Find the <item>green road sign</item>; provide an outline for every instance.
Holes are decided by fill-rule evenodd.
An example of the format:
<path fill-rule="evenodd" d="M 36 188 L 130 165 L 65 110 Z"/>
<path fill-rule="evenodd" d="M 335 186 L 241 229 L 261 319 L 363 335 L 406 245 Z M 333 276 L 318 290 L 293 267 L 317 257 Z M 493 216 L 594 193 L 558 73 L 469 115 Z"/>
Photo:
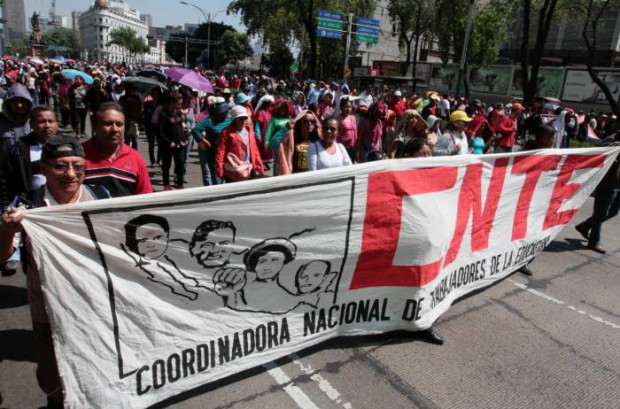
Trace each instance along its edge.
<path fill-rule="evenodd" d="M 319 28 L 323 28 L 337 30 L 342 30 L 343 28 L 343 23 L 341 22 L 326 20 L 319 19 L 318 22 L 318 26 Z"/>
<path fill-rule="evenodd" d="M 374 44 L 378 43 L 378 38 L 377 36 L 373 36 L 362 34 L 356 34 L 356 40 L 359 42 L 364 42 L 370 44 Z"/>

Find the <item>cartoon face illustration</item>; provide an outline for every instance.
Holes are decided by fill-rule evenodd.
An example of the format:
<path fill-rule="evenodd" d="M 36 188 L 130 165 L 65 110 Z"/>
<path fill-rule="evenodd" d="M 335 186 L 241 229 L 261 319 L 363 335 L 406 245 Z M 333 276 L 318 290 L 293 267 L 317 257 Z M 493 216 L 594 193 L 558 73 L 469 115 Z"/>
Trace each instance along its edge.
<path fill-rule="evenodd" d="M 162 256 L 166 253 L 168 247 L 170 226 L 165 218 L 158 216 L 148 214 L 139 216 L 128 222 L 125 226 L 126 238 L 125 243 L 128 249 L 141 257 L 148 259 L 156 259 Z"/>
<path fill-rule="evenodd" d="M 265 254 L 259 257 L 256 264 L 255 271 L 259 279 L 264 280 L 268 280 L 274 278 L 282 269 L 285 263 L 286 256 L 283 252 L 277 251 L 270 251 Z"/>
<path fill-rule="evenodd" d="M 299 293 L 306 294 L 317 291 L 319 289 L 330 272 L 331 265 L 329 262 L 320 260 L 316 261 L 313 261 L 300 267 L 296 276 L 296 285 Z"/>
<path fill-rule="evenodd" d="M 199 225 L 195 231 L 189 246 L 191 256 L 194 257 L 199 264 L 206 268 L 215 268 L 227 265 L 232 254 L 235 240 L 236 230 L 235 226 L 230 222 L 225 222 L 213 220 L 208 220 Z"/>
<path fill-rule="evenodd" d="M 154 259 L 164 255 L 168 247 L 169 233 L 163 227 L 155 223 L 145 225 L 141 226 L 136 229 L 136 238 L 138 253 L 142 256 L 149 259 Z"/>
<path fill-rule="evenodd" d="M 232 230 L 227 228 L 212 230 L 203 241 L 197 241 L 193 247 L 192 250 L 198 263 L 207 268 L 212 268 L 225 266 L 228 262 L 231 256 L 233 250 L 234 234 Z"/>
<path fill-rule="evenodd" d="M 296 252 L 296 247 L 294 243 L 287 239 L 283 238 L 274 238 L 265 240 L 255 245 L 248 251 L 244 257 L 244 263 L 248 271 L 255 272 L 258 279 L 264 281 L 275 280 L 286 264 L 294 260 Z"/>

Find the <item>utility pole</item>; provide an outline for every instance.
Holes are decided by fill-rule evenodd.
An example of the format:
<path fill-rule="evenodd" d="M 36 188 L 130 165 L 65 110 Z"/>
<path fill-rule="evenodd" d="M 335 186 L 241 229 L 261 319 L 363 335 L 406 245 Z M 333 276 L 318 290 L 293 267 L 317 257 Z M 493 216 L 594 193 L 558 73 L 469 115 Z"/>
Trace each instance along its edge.
<path fill-rule="evenodd" d="M 347 82 L 347 77 L 345 73 L 345 72 L 348 68 L 349 64 L 349 58 L 351 41 L 352 31 L 353 13 L 349 13 L 348 30 L 346 45 L 345 58 L 343 72 L 343 83 L 346 84 Z"/>
<path fill-rule="evenodd" d="M 185 39 L 185 66 L 187 69 L 189 65 L 188 62 L 188 38 L 186 34 Z"/>
<path fill-rule="evenodd" d="M 470 0 L 470 6 L 469 10 L 467 23 L 465 36 L 460 64 L 459 72 L 457 78 L 455 93 L 456 98 L 459 98 L 461 83 L 465 74 L 464 72 L 469 41 L 473 20 L 474 4 L 475 0 Z"/>

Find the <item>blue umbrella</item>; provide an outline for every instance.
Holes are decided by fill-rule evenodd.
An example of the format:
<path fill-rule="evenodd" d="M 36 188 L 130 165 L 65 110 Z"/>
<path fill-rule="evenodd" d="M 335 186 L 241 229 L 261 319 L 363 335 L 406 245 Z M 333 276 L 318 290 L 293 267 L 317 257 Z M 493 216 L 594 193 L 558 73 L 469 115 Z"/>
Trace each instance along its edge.
<path fill-rule="evenodd" d="M 74 69 L 66 69 L 61 71 L 61 75 L 64 77 L 69 78 L 73 80 L 78 76 L 81 76 L 87 84 L 92 84 L 94 80 L 91 76 L 82 71 Z"/>

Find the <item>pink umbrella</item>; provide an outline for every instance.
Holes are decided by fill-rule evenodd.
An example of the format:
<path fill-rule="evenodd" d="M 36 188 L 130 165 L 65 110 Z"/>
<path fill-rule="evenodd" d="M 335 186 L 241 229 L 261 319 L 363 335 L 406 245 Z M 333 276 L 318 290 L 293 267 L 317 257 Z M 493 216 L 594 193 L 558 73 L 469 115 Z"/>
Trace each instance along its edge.
<path fill-rule="evenodd" d="M 193 70 L 177 67 L 173 67 L 166 70 L 164 74 L 173 80 L 181 84 L 193 89 L 213 94 L 214 92 L 214 88 L 209 80 Z"/>

